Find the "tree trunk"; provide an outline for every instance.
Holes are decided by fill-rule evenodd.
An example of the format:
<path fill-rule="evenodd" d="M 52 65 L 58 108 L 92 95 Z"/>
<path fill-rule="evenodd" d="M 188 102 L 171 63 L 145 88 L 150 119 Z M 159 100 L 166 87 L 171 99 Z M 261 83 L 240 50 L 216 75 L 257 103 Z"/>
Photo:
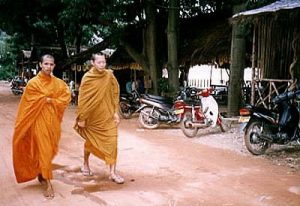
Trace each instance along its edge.
<path fill-rule="evenodd" d="M 147 0 L 146 3 L 145 9 L 147 25 L 146 28 L 146 37 L 145 41 L 146 43 L 145 48 L 146 46 L 145 52 L 146 50 L 146 56 L 148 60 L 149 66 L 150 75 L 152 80 L 152 90 L 154 94 L 158 94 L 158 77 L 159 79 L 158 73 L 159 75 L 157 64 L 156 39 L 157 41 L 156 34 L 156 15 L 155 0 Z"/>
<path fill-rule="evenodd" d="M 244 26 L 239 22 L 233 21 L 232 32 L 231 58 L 230 78 L 229 82 L 228 95 L 228 116 L 235 116 L 239 115 L 239 110 L 241 103 L 241 90 L 243 82 L 243 77 L 245 65 L 245 54 L 246 54 L 245 50 L 245 45 Z"/>
<path fill-rule="evenodd" d="M 179 86 L 179 82 L 178 73 L 179 73 L 178 66 L 177 46 L 178 38 L 178 29 L 177 29 L 179 25 L 178 21 L 179 17 L 179 0 L 170 0 L 169 3 L 169 8 L 168 25 L 167 30 L 168 50 L 168 66 L 167 64 L 168 72 L 168 76 L 169 88 L 171 92 L 174 92 L 178 90 Z"/>
<path fill-rule="evenodd" d="M 80 53 L 81 51 L 81 46 L 83 35 L 82 29 L 78 24 L 76 27 L 77 31 L 76 32 L 76 40 L 75 44 L 76 50 L 76 54 Z"/>
<path fill-rule="evenodd" d="M 57 34 L 58 32 L 58 35 L 59 43 L 62 50 L 62 53 L 64 58 L 68 58 L 69 56 L 69 55 L 66 43 L 65 42 L 65 38 L 64 34 L 65 34 L 64 28 L 62 24 L 58 24 L 57 28 L 58 26 Z"/>
<path fill-rule="evenodd" d="M 142 53 L 140 53 L 133 48 L 133 47 L 124 40 L 120 39 L 120 43 L 134 60 L 141 65 L 145 73 L 145 75 L 150 75 L 152 83 L 152 87 L 151 92 L 155 94 L 158 94 L 158 81 L 160 72 L 158 70 L 157 56 L 156 45 L 157 45 L 156 40 L 156 18 L 155 1 L 153 0 L 147 0 L 145 3 L 146 25 L 143 41 L 144 48 Z"/>

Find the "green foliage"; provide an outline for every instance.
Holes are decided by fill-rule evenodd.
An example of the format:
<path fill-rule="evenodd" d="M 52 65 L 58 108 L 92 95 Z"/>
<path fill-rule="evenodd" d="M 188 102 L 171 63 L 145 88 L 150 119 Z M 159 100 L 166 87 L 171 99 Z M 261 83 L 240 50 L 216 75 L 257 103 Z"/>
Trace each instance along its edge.
<path fill-rule="evenodd" d="M 14 35 L 17 33 L 23 37 L 23 42 L 18 43 L 25 44 L 47 45 L 60 44 L 64 41 L 67 46 L 74 46 L 79 44 L 90 46 L 96 42 L 90 40 L 95 36 L 104 38 L 113 34 L 118 40 L 128 27 L 139 29 L 145 27 L 145 16 L 144 12 L 145 2 L 138 0 L 129 0 L 125 1 L 117 0 L 40 0 L 14 1 L 0 0 L 0 29 L 4 30 L 10 35 Z M 230 10 L 233 0 L 230 1 L 226 0 L 181 0 L 180 4 L 181 13 L 187 17 L 193 17 L 202 13 L 208 13 L 220 10 Z M 155 5 L 157 9 L 158 18 L 166 18 L 168 14 L 168 1 L 164 0 L 151 0 Z M 24 46 L 23 49 L 29 49 Z M 119 41 L 112 41 L 117 43 Z"/>
<path fill-rule="evenodd" d="M 12 53 L 7 51 L 8 52 L 1 52 L 0 55 L 0 80 L 5 80 L 11 77 L 15 76 L 15 67 L 16 69 L 15 60 L 16 56 Z"/>
<path fill-rule="evenodd" d="M 161 93 L 165 93 L 169 91 L 169 87 L 168 80 L 167 78 L 161 78 L 159 79 L 158 80 L 158 87 L 159 85 L 158 92 Z"/>
<path fill-rule="evenodd" d="M 167 52 L 164 47 L 166 39 L 164 32 L 166 28 L 169 9 L 169 0 L 149 0 L 145 1 L 137 0 L 38 0 L 20 0 L 16 1 L 0 0 L 0 28 L 13 37 L 9 41 L 13 41 L 11 49 L 16 50 L 27 50 L 35 45 L 40 45 L 44 46 L 57 45 L 71 47 L 84 45 L 87 46 L 92 46 L 99 42 L 94 40 L 98 37 L 104 39 L 109 36 L 113 36 L 110 47 L 116 47 L 119 43 L 119 39 L 124 39 L 131 43 L 133 48 L 145 49 L 145 45 L 137 45 L 143 42 L 145 37 L 143 33 L 147 27 L 146 22 L 145 9 L 145 5 L 150 3 L 155 5 L 155 16 L 157 17 L 158 25 L 157 33 L 158 51 L 164 51 L 165 53 L 156 56 L 166 56 Z M 233 5 L 247 2 L 264 3 L 272 1 L 270 0 L 187 0 L 180 0 L 180 10 L 181 18 L 190 19 L 203 15 L 211 15 L 211 13 L 231 13 Z M 165 58 L 161 58 L 159 61 L 164 61 L 158 64 L 165 64 Z M 186 43 L 181 45 L 188 44 L 185 38 L 181 40 Z"/>
<path fill-rule="evenodd" d="M 0 79 L 6 79 L 15 75 L 16 63 L 15 64 L 17 53 L 19 48 L 14 45 L 14 42 L 17 41 L 17 38 L 8 36 L 8 35 L 0 30 Z"/>

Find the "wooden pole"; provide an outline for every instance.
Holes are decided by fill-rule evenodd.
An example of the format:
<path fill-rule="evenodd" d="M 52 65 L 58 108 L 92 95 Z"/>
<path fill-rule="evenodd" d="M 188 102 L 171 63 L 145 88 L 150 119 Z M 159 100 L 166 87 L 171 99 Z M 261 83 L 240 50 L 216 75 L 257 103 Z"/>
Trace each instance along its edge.
<path fill-rule="evenodd" d="M 75 90 L 79 89 L 77 87 L 76 89 L 77 81 L 77 66 L 75 64 L 75 76 L 74 74 L 75 78 L 74 76 L 75 84 Z"/>
<path fill-rule="evenodd" d="M 252 67 L 251 88 L 251 105 L 254 105 L 255 99 L 255 83 L 256 79 L 255 74 L 255 63 L 256 55 L 255 57 L 256 53 L 255 51 L 256 37 L 256 26 L 254 26 L 253 36 L 252 53 Z"/>

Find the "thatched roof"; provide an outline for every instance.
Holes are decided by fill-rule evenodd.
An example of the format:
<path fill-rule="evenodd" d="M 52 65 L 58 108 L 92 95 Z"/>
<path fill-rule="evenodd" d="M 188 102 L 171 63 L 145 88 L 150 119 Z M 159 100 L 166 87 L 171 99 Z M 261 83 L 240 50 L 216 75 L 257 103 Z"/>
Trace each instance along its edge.
<path fill-rule="evenodd" d="M 119 48 L 115 50 L 113 54 L 108 58 L 107 62 L 110 68 L 114 70 L 128 69 L 135 70 L 142 70 L 142 67 L 132 59 L 123 47 L 119 47 Z"/>
<path fill-rule="evenodd" d="M 228 17 L 214 15 L 212 16 L 203 15 L 191 20 L 180 22 L 180 30 L 179 28 L 180 35 L 179 39 L 180 41 L 178 57 L 178 62 L 180 66 L 187 67 L 193 66 L 198 64 L 217 63 L 221 66 L 229 65 L 231 44 L 231 25 L 227 18 Z M 139 68 L 135 61 L 131 58 L 124 48 L 119 47 L 108 60 L 108 64 L 114 69 Z M 166 38 L 161 38 L 159 48 L 160 52 L 159 56 L 161 62 L 167 59 L 167 49 L 163 46 L 167 45 Z M 140 39 L 139 38 L 135 38 L 135 44 L 141 44 Z"/>
<path fill-rule="evenodd" d="M 199 64 L 216 63 L 221 66 L 228 67 L 225 65 L 229 64 L 230 57 L 231 41 L 231 26 L 227 19 L 225 18 L 218 20 L 212 20 L 204 24 L 199 22 L 198 25 L 196 22 L 193 26 L 199 27 L 195 33 L 196 35 L 188 40 L 187 44 L 184 48 L 182 54 L 183 52 L 183 58 L 179 60 L 181 64 L 192 66 Z"/>

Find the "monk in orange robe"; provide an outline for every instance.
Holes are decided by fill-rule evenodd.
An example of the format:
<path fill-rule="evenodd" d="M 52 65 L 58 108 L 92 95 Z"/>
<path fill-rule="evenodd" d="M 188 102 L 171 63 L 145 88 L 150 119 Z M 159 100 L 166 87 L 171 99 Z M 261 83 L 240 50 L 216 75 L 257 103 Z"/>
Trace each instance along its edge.
<path fill-rule="evenodd" d="M 120 121 L 118 113 L 119 109 L 119 85 L 112 71 L 106 69 L 106 60 L 104 54 L 93 54 L 91 61 L 93 67 L 83 76 L 79 90 L 78 107 L 76 123 L 74 129 L 85 139 L 84 150 L 84 161 L 83 166 L 81 169 L 84 176 L 92 175 L 89 165 L 89 159 L 90 153 L 105 161 L 110 167 L 110 174 L 109 178 L 113 181 L 120 184 L 124 182 L 124 179 L 116 173 L 117 147 L 117 138 L 118 134 L 117 127 Z"/>
<path fill-rule="evenodd" d="M 41 69 L 37 76 L 29 80 L 21 99 L 18 110 L 13 138 L 13 163 L 16 179 L 18 183 L 29 181 L 37 177 L 42 184 L 46 186 L 45 197 L 50 198 L 54 198 L 54 192 L 50 180 L 53 178 L 52 173 L 52 161 L 58 150 L 58 145 L 61 133 L 61 123 L 64 111 L 70 101 L 70 92 L 66 83 L 62 80 L 52 75 L 52 72 L 55 66 L 54 59 L 52 55 L 44 55 L 41 59 L 40 65 Z"/>

